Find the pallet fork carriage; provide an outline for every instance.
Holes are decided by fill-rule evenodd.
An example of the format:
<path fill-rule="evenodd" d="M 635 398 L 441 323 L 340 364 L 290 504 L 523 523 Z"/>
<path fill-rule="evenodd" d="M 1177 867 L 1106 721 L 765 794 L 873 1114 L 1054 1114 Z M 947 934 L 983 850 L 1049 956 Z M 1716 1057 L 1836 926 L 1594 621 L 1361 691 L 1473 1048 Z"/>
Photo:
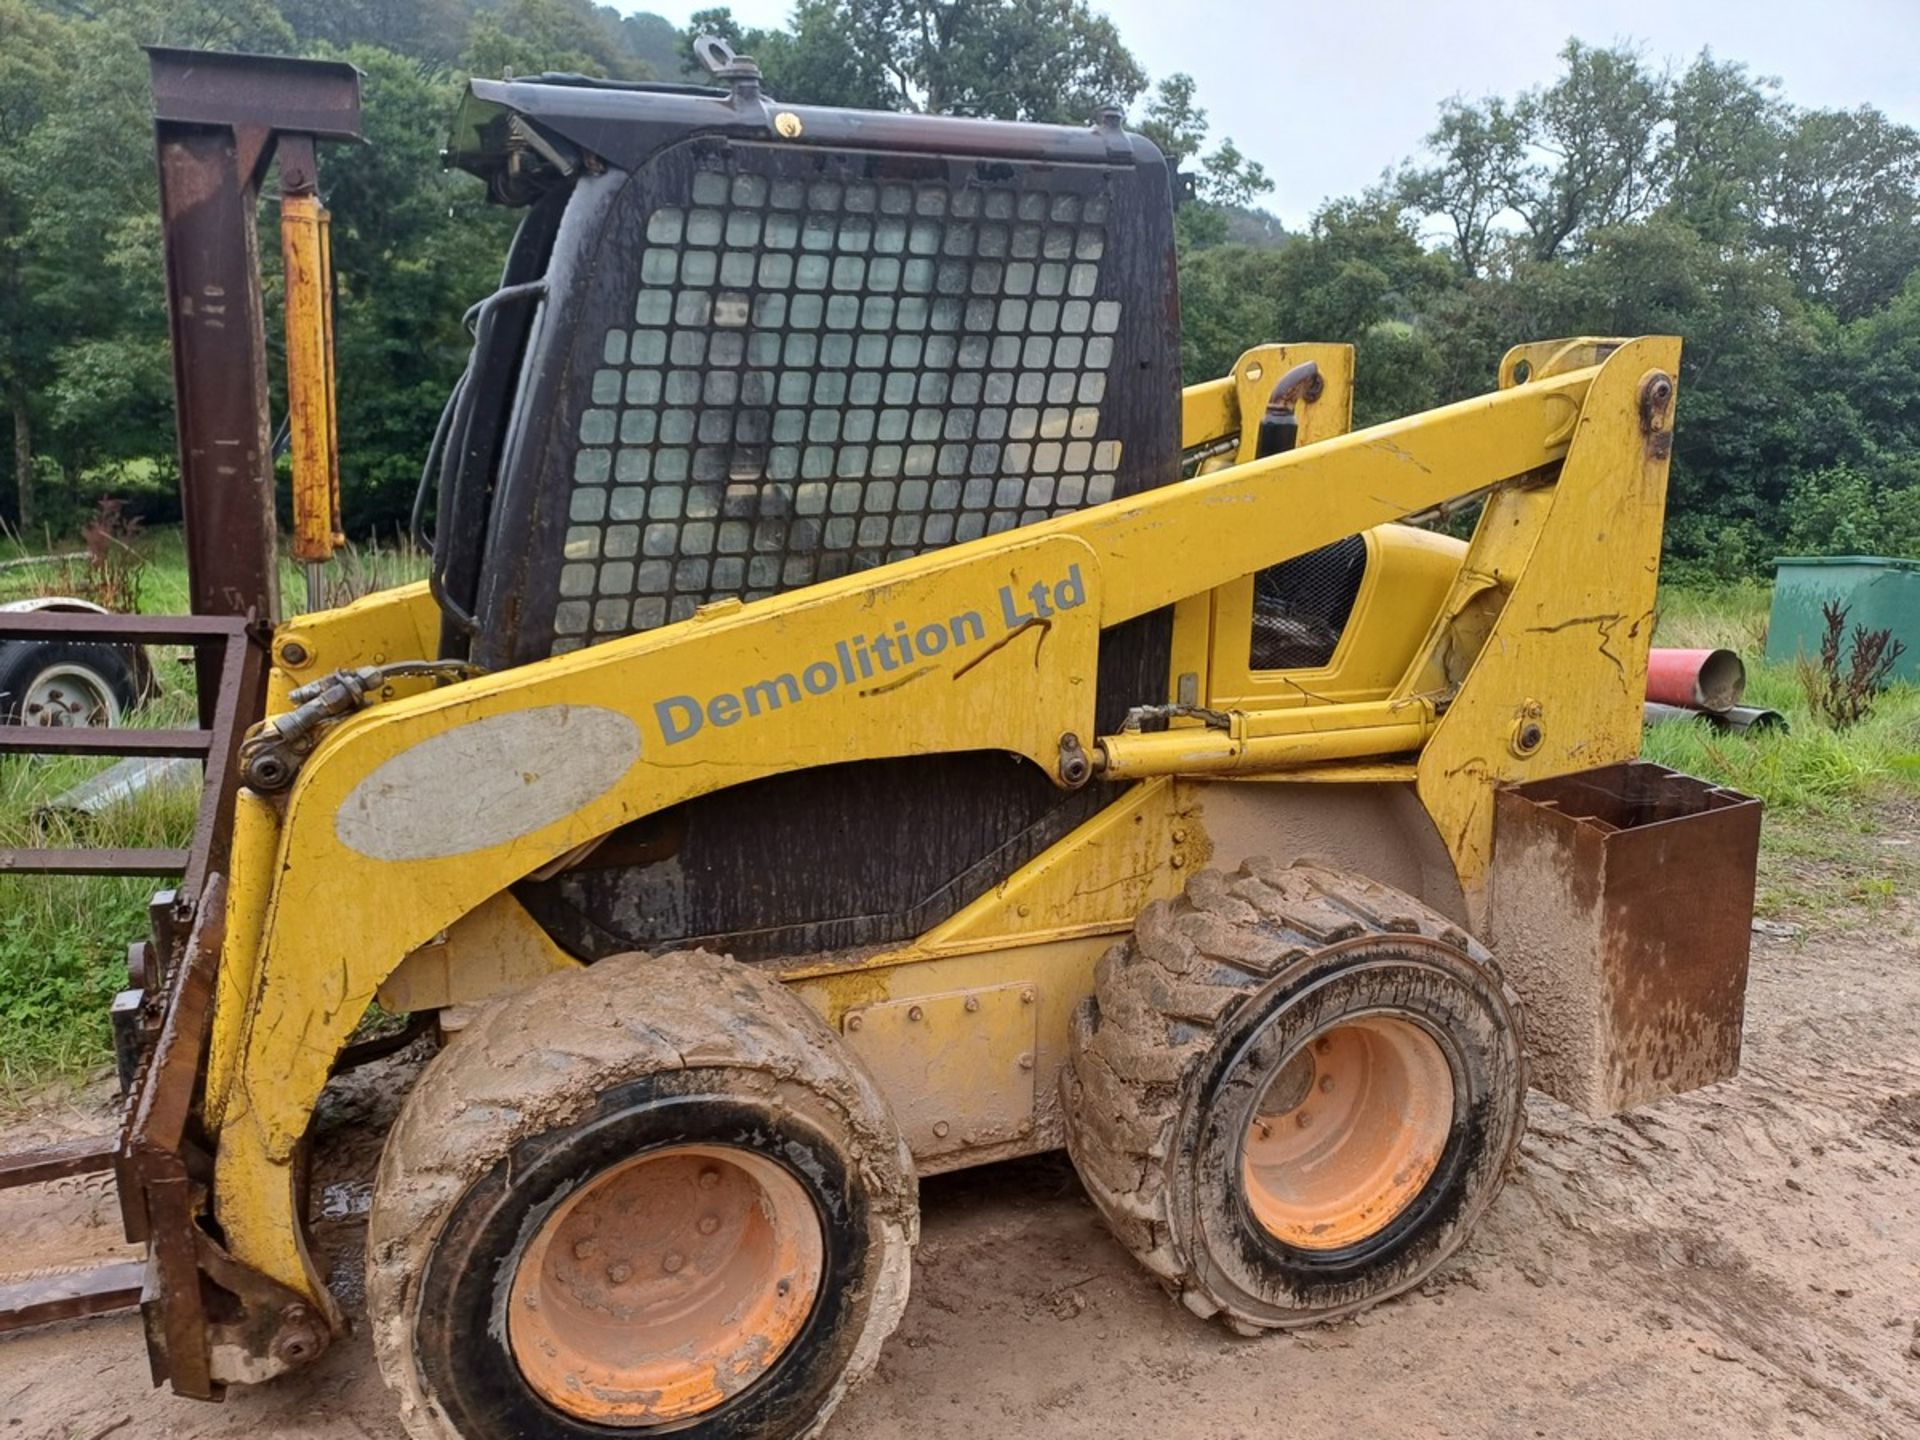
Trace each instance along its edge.
<path fill-rule="evenodd" d="M 200 711 L 196 730 L 0 728 L 0 753 L 186 757 L 204 763 L 202 799 L 189 847 L 183 850 L 15 849 L 0 854 L 0 866 L 15 873 L 178 876 L 150 905 L 151 935 L 129 949 L 130 988 L 114 1004 L 115 1041 L 128 1100 L 117 1136 L 10 1155 L 0 1162 L 0 1188 L 113 1169 L 128 1240 L 150 1246 L 146 1266 L 121 1263 L 0 1287 L 0 1331 L 146 1303 L 158 1382 L 170 1380 L 181 1393 L 210 1398 L 220 1393 L 208 1370 L 204 1274 L 210 1266 L 194 1213 L 210 1157 L 195 1115 L 225 918 L 222 904 L 243 736 L 266 708 L 267 639 L 279 609 L 263 311 L 252 227 L 261 183 L 277 156 L 291 246 L 302 220 L 315 228 L 315 141 L 358 137 L 358 76 L 350 66 L 157 49 L 151 55 L 193 616 L 100 616 L 62 612 L 0 615 L 0 637 L 189 647 L 194 655 Z M 324 296 L 317 272 L 304 290 Z M 302 514 L 337 514 L 307 503 Z"/>
<path fill-rule="evenodd" d="M 1489 395 L 1353 433 L 1351 347 L 1259 344 L 1226 377 L 1177 392 L 1168 189 L 1160 156 L 1106 115 L 1085 131 L 779 106 L 746 59 L 704 42 L 715 90 L 475 81 L 448 154 L 527 215 L 434 445 L 421 500 L 436 515 L 433 579 L 278 624 L 253 196 L 277 140 L 286 256 L 297 557 L 323 559 L 340 531 L 325 231 L 313 144 L 357 134 L 357 91 L 347 66 L 154 52 L 194 621 L 88 621 L 89 634 L 200 644 L 204 733 L 128 732 L 72 745 L 206 757 L 206 802 L 190 854 L 4 860 L 89 874 L 140 864 L 186 876 L 156 907 L 121 1027 L 137 1068 L 118 1145 L 0 1159 L 0 1185 L 112 1166 L 146 1266 L 0 1294 L 0 1329 L 141 1302 L 157 1382 L 205 1399 L 309 1364 L 347 1323 L 305 1240 L 304 1138 L 328 1078 L 381 1052 L 350 1043 L 370 1005 L 423 1018 L 480 1007 L 427 1068 L 387 1145 L 369 1238 L 375 1348 L 417 1437 L 602 1434 L 696 1423 L 712 1436 L 812 1434 L 900 1315 L 919 1176 L 1065 1146 L 1119 1239 L 1192 1309 L 1255 1330 L 1313 1322 L 1403 1291 L 1447 1257 L 1491 1199 L 1518 1142 L 1531 1039 L 1535 1082 L 1597 1113 L 1711 1082 L 1738 1065 L 1758 806 L 1636 760 L 1679 371 L 1677 339 L 1576 339 L 1516 347 Z M 1480 513 L 1467 542 L 1421 525 L 1471 501 Z M 203 325 L 209 295 L 244 322 Z"/>

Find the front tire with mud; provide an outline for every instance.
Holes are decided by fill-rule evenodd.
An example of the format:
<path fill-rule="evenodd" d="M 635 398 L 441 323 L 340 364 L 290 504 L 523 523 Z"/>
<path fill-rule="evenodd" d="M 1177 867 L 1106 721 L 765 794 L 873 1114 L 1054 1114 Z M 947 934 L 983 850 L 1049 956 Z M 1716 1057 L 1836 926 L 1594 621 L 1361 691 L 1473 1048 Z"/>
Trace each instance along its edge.
<path fill-rule="evenodd" d="M 849 1387 L 868 1372 L 905 1306 L 918 1205 L 911 1159 L 881 1095 L 829 1028 L 793 994 L 748 967 L 703 952 L 618 956 L 494 1001 L 432 1062 L 409 1097 L 384 1149 L 368 1231 L 368 1296 L 377 1356 L 415 1440 L 569 1440 L 671 1433 L 681 1440 L 797 1440 L 817 1433 Z"/>
<path fill-rule="evenodd" d="M 1084 1183 L 1120 1241 L 1193 1311 L 1244 1332 L 1297 1326 L 1343 1317 L 1418 1284 L 1460 1246 L 1502 1184 L 1523 1129 L 1526 1073 L 1519 1007 L 1488 952 L 1445 918 L 1396 890 L 1310 863 L 1283 866 L 1255 859 L 1235 873 L 1199 872 L 1181 897 L 1147 907 L 1131 938 L 1112 948 L 1097 967 L 1095 994 L 1077 1017 L 1063 1086 L 1069 1148 Z"/>

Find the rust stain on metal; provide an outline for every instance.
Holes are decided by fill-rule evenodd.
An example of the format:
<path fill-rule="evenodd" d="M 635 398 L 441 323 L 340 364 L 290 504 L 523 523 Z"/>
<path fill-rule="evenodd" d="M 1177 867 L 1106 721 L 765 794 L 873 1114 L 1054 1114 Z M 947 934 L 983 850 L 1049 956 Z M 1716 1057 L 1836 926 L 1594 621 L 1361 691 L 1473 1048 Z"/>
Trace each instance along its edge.
<path fill-rule="evenodd" d="M 117 1141 L 112 1135 L 82 1139 L 0 1156 L 0 1189 L 36 1184 L 70 1176 L 100 1172 L 112 1168 L 118 1147 Z"/>
<path fill-rule="evenodd" d="M 139 1305 L 145 1270 L 143 1261 L 125 1261 L 0 1286 L 0 1333 L 35 1325 L 109 1313 Z"/>
<path fill-rule="evenodd" d="M 216 54 L 155 47 L 149 53 L 172 335 L 183 505 L 193 611 L 197 613 L 278 615 L 278 579 L 262 297 L 251 237 L 260 184 L 281 135 L 329 139 L 360 138 L 359 73 L 345 63 Z M 295 191 L 306 182 L 296 144 L 292 177 Z M 214 677 L 202 669 L 202 694 L 212 693 Z M 237 464 L 213 457 L 234 450 Z"/>
<path fill-rule="evenodd" d="M 1498 791 L 1491 883 L 1491 938 L 1527 1008 L 1536 1084 L 1554 1096 L 1591 1114 L 1608 1114 L 1736 1074 L 1741 1047 L 1760 814 L 1759 801 L 1638 760 Z"/>
<path fill-rule="evenodd" d="M 928 664 L 906 673 L 887 682 L 858 692 L 861 698 L 869 698 L 897 690 L 935 670 L 936 665 Z"/>
<path fill-rule="evenodd" d="M 0 847 L 0 872 L 79 875 L 185 875 L 183 889 L 192 894 L 206 880 L 210 858 L 225 853 L 235 782 L 232 757 L 242 732 L 264 709 L 264 660 L 244 620 L 224 617 L 161 617 L 104 615 L 87 612 L 45 611 L 0 615 L 0 638 L 40 638 L 85 643 L 192 645 L 204 677 L 199 729 L 158 730 L 0 726 L 0 753 L 197 757 L 206 761 L 206 781 L 193 839 L 187 849 L 104 847 Z"/>
<path fill-rule="evenodd" d="M 958 680 L 992 655 L 1010 644 L 1019 636 L 1037 628 L 1042 632 L 1042 639 L 1052 629 L 1052 619 L 1040 616 L 1029 616 L 1025 621 L 1011 630 L 955 671 L 952 678 Z M 1035 661 L 1037 667 L 1039 649 L 1037 645 Z"/>

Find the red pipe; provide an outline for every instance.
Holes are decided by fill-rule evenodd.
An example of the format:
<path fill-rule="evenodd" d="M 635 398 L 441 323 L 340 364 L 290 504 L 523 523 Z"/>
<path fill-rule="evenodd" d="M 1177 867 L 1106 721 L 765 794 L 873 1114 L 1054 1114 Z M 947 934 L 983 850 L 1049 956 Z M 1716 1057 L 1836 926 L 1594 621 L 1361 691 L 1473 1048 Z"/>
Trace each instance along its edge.
<path fill-rule="evenodd" d="M 1723 649 L 1653 649 L 1649 653 L 1646 698 L 1653 702 L 1721 713 L 1738 705 L 1744 692 L 1745 672 L 1743 663 L 1735 652 Z"/>

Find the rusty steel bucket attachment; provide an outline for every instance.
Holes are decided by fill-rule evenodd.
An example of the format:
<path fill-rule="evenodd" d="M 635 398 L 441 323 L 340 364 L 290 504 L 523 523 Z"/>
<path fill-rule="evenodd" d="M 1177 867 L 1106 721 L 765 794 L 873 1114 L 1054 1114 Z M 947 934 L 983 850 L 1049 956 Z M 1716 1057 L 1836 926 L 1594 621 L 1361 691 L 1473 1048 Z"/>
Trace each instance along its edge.
<path fill-rule="evenodd" d="M 1648 762 L 1634 761 L 1505 788 L 1497 796 L 1489 923 L 1491 944 L 1525 1006 L 1534 1086 L 1595 1117 L 1730 1078 L 1739 1066 L 1761 812 L 1760 801 Z"/>

